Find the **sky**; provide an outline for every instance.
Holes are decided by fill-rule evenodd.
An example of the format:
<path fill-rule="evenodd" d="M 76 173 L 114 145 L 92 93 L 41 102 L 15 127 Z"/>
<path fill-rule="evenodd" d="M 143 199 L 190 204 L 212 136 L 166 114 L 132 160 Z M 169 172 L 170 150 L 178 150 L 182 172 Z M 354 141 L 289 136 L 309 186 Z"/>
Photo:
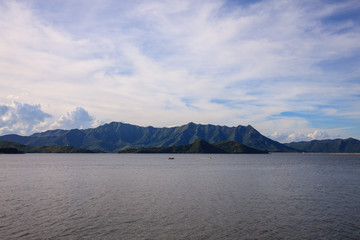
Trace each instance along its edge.
<path fill-rule="evenodd" d="M 26 135 L 51 129 L 88 128 L 115 121 L 143 126 L 166 127 L 183 125 L 189 122 L 230 126 L 251 125 L 264 135 L 281 142 L 350 137 L 360 139 L 360 0 L 350 0 L 168 0 L 112 0 L 0 0 L 0 135 L 13 133 Z"/>

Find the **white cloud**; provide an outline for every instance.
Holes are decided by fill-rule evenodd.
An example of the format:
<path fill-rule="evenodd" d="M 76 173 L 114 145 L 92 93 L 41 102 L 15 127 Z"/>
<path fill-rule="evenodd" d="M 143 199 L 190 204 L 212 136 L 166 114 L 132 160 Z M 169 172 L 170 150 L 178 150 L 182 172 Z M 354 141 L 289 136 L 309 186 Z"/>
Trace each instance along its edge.
<path fill-rule="evenodd" d="M 301 141 L 309 141 L 317 139 L 326 139 L 338 137 L 335 135 L 331 136 L 326 132 L 322 130 L 314 130 L 314 132 L 305 133 L 303 132 L 275 132 L 269 135 L 270 138 L 277 141 L 285 143 Z"/>
<path fill-rule="evenodd" d="M 324 139 L 329 137 L 329 134 L 324 131 L 316 130 L 312 133 L 308 133 L 307 136 L 308 137 L 312 139 L 312 140 L 315 139 Z"/>
<path fill-rule="evenodd" d="M 84 108 L 78 107 L 74 110 L 66 113 L 62 115 L 57 119 L 42 110 L 40 104 L 35 104 L 21 103 L 13 100 L 12 103 L 7 105 L 0 105 L 0 135 L 16 133 L 23 135 L 29 135 L 36 132 L 39 132 L 51 129 L 70 129 L 79 128 L 81 129 L 86 128 L 95 127 L 104 122 L 102 122 L 97 120 L 87 112 Z"/>
<path fill-rule="evenodd" d="M 34 105 L 21 103 L 14 101 L 10 106 L 4 105 L 0 106 L 0 134 L 19 133 L 25 135 L 32 132 L 37 131 L 41 125 L 46 119 L 52 116 L 42 111 L 40 105 Z"/>
<path fill-rule="evenodd" d="M 75 128 L 79 129 L 83 129 L 93 127 L 94 123 L 95 125 L 96 123 L 95 119 L 91 116 L 89 114 L 86 110 L 80 107 L 77 107 L 74 111 L 68 112 L 64 115 L 63 115 L 54 123 L 51 126 L 52 129 L 56 128 L 57 129 L 75 129 Z"/>
<path fill-rule="evenodd" d="M 130 1 L 96 1 L 90 4 L 74 1 L 56 1 L 56 12 L 43 3 L 40 9 L 36 2 L 21 1 L 0 3 L 0 97 L 4 99 L 9 95 L 19 96 L 18 101 L 41 103 L 44 109 L 58 120 L 48 126 L 92 126 L 91 118 L 96 118 L 102 121 L 122 121 L 142 125 L 166 126 L 183 124 L 190 121 L 205 123 L 233 125 L 253 125 L 263 132 L 283 132 L 290 136 L 295 128 L 302 137 L 314 131 L 311 119 L 304 117 L 280 117 L 281 112 L 300 111 L 318 111 L 321 115 L 351 116 L 356 120 L 359 116 L 359 110 L 353 102 L 358 102 L 359 82 L 347 80 L 359 78 L 359 70 L 338 71 L 321 67 L 323 63 L 329 60 L 335 61 L 354 56 L 360 49 L 360 33 L 358 24 L 350 21 L 340 24 L 325 24 L 322 19 L 350 8 L 359 7 L 357 1 L 346 1 L 339 3 L 326 3 L 322 1 L 263 1 L 243 7 L 235 4 L 231 9 L 227 9 L 223 1 L 146 1 L 134 3 Z M 68 112 L 74 106 L 82 106 L 92 113 L 92 117 L 79 110 Z M 83 124 L 76 120 L 76 113 L 83 116 Z M 214 99 L 224 99 L 223 104 L 214 102 Z M 279 116 L 281 123 L 274 119 L 273 115 Z M 328 106 L 319 110 L 318 105 Z M 63 116 L 58 113 L 69 112 Z"/>
<path fill-rule="evenodd" d="M 337 133 L 337 132 L 331 129 L 317 129 L 313 127 L 310 122 L 300 117 L 280 117 L 274 120 L 265 122 L 261 121 L 256 125 L 254 125 L 261 133 L 270 138 L 277 141 L 284 143 L 294 142 L 301 141 L 308 141 L 318 139 L 328 139 L 341 137 Z"/>

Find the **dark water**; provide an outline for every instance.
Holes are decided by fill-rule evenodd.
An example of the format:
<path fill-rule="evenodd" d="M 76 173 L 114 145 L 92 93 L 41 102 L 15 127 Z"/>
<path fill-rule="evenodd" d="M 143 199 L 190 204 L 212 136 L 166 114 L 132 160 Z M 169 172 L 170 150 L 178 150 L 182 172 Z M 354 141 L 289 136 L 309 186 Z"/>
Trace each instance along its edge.
<path fill-rule="evenodd" d="M 169 155 L 70 154 L 26 154 L 24 155 L 0 155 L 0 239 L 197 239 L 360 239 L 360 155 L 175 155 L 175 160 L 168 160 Z"/>

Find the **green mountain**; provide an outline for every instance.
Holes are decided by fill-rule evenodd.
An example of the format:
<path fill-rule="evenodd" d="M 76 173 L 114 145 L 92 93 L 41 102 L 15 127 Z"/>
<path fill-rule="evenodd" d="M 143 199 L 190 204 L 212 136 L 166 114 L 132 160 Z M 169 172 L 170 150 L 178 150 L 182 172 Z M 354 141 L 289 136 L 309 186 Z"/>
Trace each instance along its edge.
<path fill-rule="evenodd" d="M 342 139 L 326 140 L 317 140 L 307 141 L 295 142 L 284 144 L 289 147 L 294 148 L 298 150 L 303 152 L 326 153 L 360 153 L 360 141 L 356 139 L 350 138 L 346 139 Z"/>
<path fill-rule="evenodd" d="M 119 152 L 121 153 L 267 153 L 267 152 L 248 147 L 233 141 L 228 141 L 215 144 L 211 144 L 201 139 L 200 139 L 191 144 L 178 146 L 163 147 L 153 148 L 146 148 L 128 149 Z"/>
<path fill-rule="evenodd" d="M 69 146 L 29 146 L 21 144 L 14 142 L 4 141 L 0 141 L 0 153 L 93 153 L 98 152 L 92 150 L 77 148 Z"/>
<path fill-rule="evenodd" d="M 262 135 L 255 129 L 251 126 L 242 126 L 232 127 L 213 125 L 205 125 L 190 123 L 182 126 L 166 128 L 143 127 L 119 122 L 113 122 L 95 128 L 79 130 L 80 129 L 66 130 L 51 130 L 40 133 L 36 133 L 30 136 L 6 135 L 0 137 L 0 141 L 12 141 L 33 146 L 41 145 L 52 146 L 72 146 L 77 148 L 94 149 L 98 149 L 107 152 L 114 152 L 131 148 L 163 147 L 185 145 L 195 142 L 197 140 L 202 139 L 210 143 L 216 143 L 224 141 L 234 141 L 256 149 L 277 152 L 294 152 L 297 151 L 280 143 L 272 140 Z"/>
<path fill-rule="evenodd" d="M 260 150 L 246 146 L 237 142 L 231 141 L 224 141 L 222 142 L 213 144 L 213 146 L 214 146 L 226 152 L 227 153 L 245 153 L 249 154 L 254 153 L 258 154 L 261 153 L 268 153 L 268 151 Z"/>

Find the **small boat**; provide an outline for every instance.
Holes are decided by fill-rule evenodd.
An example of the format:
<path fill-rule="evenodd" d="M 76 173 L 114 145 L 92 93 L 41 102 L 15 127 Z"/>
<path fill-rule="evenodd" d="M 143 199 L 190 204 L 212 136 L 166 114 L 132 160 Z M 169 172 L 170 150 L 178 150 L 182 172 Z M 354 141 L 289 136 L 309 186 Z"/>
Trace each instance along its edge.
<path fill-rule="evenodd" d="M 167 159 L 171 160 L 174 160 L 174 157 L 170 157 Z"/>

